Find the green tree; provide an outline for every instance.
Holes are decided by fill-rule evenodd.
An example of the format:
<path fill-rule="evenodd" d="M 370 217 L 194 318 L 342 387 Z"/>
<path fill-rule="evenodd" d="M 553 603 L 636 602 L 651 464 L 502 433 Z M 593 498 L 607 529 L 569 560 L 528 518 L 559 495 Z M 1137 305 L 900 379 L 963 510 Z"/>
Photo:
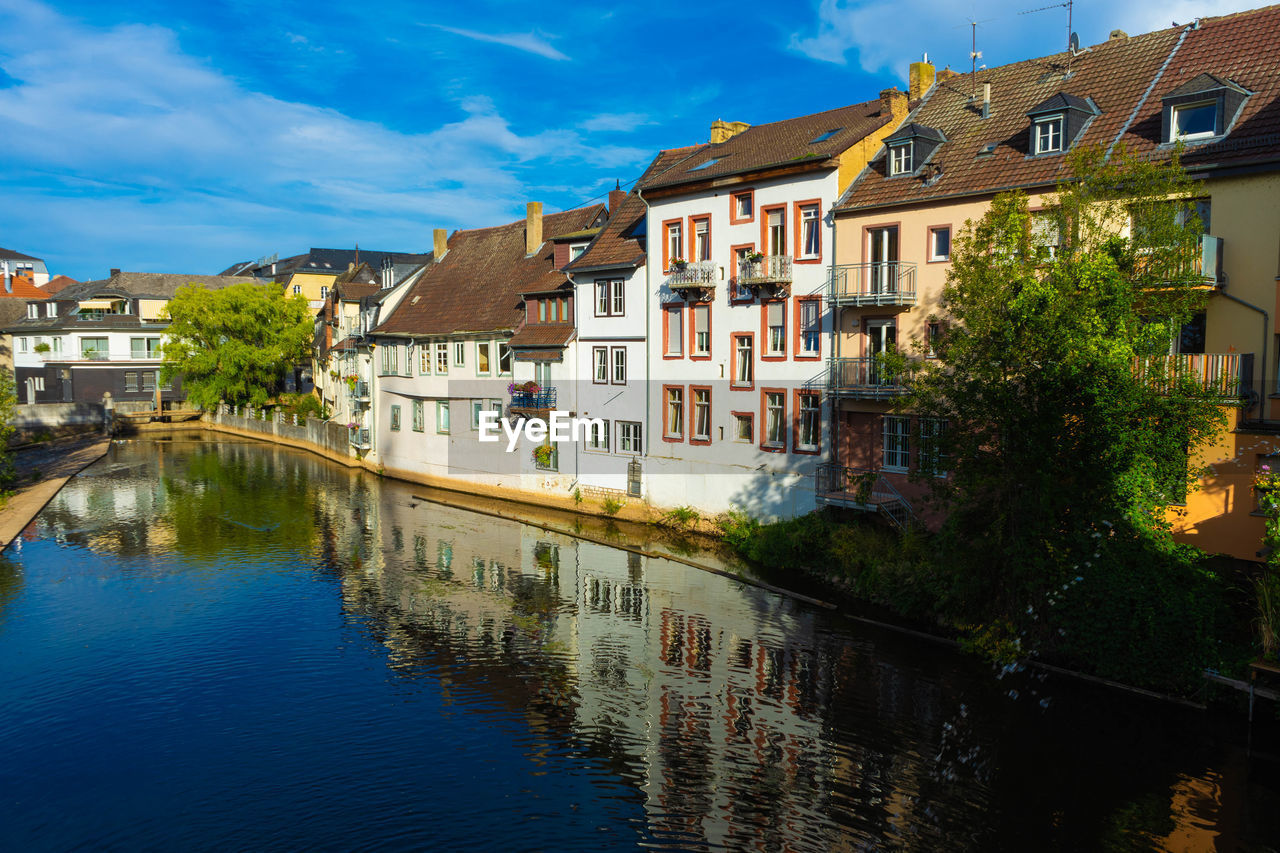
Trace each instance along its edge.
<path fill-rule="evenodd" d="M 1204 388 L 1168 357 L 1171 339 L 1206 299 L 1196 264 L 1200 226 L 1191 203 L 1195 190 L 1175 156 L 1162 164 L 1088 150 L 1073 155 L 1072 174 L 1042 212 L 1030 213 L 1026 196 L 1013 192 L 996 197 L 985 216 L 958 237 L 942 302 L 946 333 L 936 345 L 942 357 L 917 363 L 902 410 L 946 421 L 946 430 L 922 429 L 923 455 L 951 473 L 946 480 L 927 476 L 949 513 L 945 538 L 957 567 L 950 607 L 964 618 L 1029 620 L 1058 589 L 1107 559 L 1102 550 L 1122 538 L 1169 554 L 1173 548 L 1161 508 L 1178 499 L 1189 483 L 1188 452 L 1223 427 L 1222 391 Z"/>
<path fill-rule="evenodd" d="M 299 295 L 285 296 L 280 285 L 243 283 L 212 291 L 193 284 L 180 287 L 166 309 L 171 322 L 164 347 L 163 377 L 166 381 L 181 375 L 189 401 L 208 410 L 223 401 L 230 404 L 260 406 L 282 389 L 284 373 L 308 357 L 315 329 L 306 299 Z"/>
<path fill-rule="evenodd" d="M 17 399 L 13 374 L 7 371 L 0 371 L 0 490 L 8 490 L 14 483 L 16 478 L 11 454 L 8 449 L 8 443 L 16 430 L 14 423 L 16 413 Z"/>

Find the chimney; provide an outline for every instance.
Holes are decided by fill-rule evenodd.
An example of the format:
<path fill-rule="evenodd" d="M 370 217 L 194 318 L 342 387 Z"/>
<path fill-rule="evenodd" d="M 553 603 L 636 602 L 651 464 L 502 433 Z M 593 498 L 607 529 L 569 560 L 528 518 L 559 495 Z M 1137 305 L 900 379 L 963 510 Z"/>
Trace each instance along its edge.
<path fill-rule="evenodd" d="M 750 124 L 738 121 L 728 122 L 718 119 L 712 122 L 710 130 L 710 143 L 715 144 L 722 143 L 750 128 Z"/>
<path fill-rule="evenodd" d="M 3 268 L 3 280 L 4 290 L 7 294 L 12 292 L 12 283 L 10 270 L 8 261 L 6 260 L 0 263 Z"/>
<path fill-rule="evenodd" d="M 895 87 L 880 91 L 881 115 L 889 115 L 895 118 L 905 117 L 908 111 L 908 99 L 906 94 L 900 91 Z"/>
<path fill-rule="evenodd" d="M 1128 34 L 1124 31 L 1120 29 L 1113 29 L 1110 33 L 1109 40 L 1128 40 Z"/>
<path fill-rule="evenodd" d="M 542 202 L 529 202 L 527 205 L 525 234 L 526 238 L 526 255 L 531 256 L 537 253 L 543 242 Z"/>
<path fill-rule="evenodd" d="M 119 268 L 111 268 L 110 271 L 110 278 L 114 278 L 120 275 L 121 271 Z"/>
<path fill-rule="evenodd" d="M 354 262 L 349 262 L 348 267 L 348 272 L 351 272 L 355 270 L 356 266 Z"/>
<path fill-rule="evenodd" d="M 939 82 L 943 82 L 959 76 L 959 72 L 954 71 L 948 66 L 938 73 L 937 80 Z"/>
<path fill-rule="evenodd" d="M 609 192 L 608 197 L 608 212 L 610 216 L 613 216 L 626 198 L 627 192 L 621 191 L 619 182 L 615 180 L 615 189 Z"/>
<path fill-rule="evenodd" d="M 991 85 L 989 81 L 982 84 L 982 102 L 981 117 L 984 119 L 989 118 L 990 114 L 991 94 Z"/>
<path fill-rule="evenodd" d="M 933 86 L 935 79 L 935 67 L 929 63 L 927 53 L 924 53 L 922 61 L 909 64 L 909 98 L 913 101 L 919 100 Z"/>
<path fill-rule="evenodd" d="M 441 260 L 447 252 L 447 229 L 438 229 L 433 230 L 433 246 L 434 260 L 437 261 Z"/>

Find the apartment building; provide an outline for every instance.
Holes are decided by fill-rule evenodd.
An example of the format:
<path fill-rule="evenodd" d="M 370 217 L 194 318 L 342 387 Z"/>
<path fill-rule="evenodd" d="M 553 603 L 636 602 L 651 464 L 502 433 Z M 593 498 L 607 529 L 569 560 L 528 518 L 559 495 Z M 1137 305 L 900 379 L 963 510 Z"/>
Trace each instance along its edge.
<path fill-rule="evenodd" d="M 816 465 L 830 449 L 824 437 L 829 414 L 818 385 L 829 353 L 828 316 L 821 298 L 833 244 L 831 205 L 908 112 L 909 94 L 889 88 L 877 100 L 754 127 L 740 122 L 714 122 L 709 144 L 696 146 L 639 185 L 639 195 L 647 205 L 649 394 L 644 439 L 647 454 L 646 497 L 659 506 L 689 505 L 709 514 L 736 507 L 765 518 L 803 514 L 815 508 L 813 483 Z"/>
<path fill-rule="evenodd" d="M 908 476 L 920 464 L 920 439 L 946 425 L 920 422 L 890 406 L 907 381 L 880 368 L 877 353 L 914 342 L 934 358 L 931 342 L 946 330 L 946 309 L 938 302 L 949 269 L 951 242 L 969 220 L 978 220 L 996 193 L 1016 188 L 1028 193 L 1033 213 L 1060 180 L 1068 177 L 1066 154 L 1083 145 L 1166 158 L 1178 142 L 1185 146 L 1183 163 L 1204 188 L 1195 206 L 1205 227 L 1199 271 L 1210 294 L 1206 310 L 1172 343 L 1171 354 L 1208 384 L 1229 389 L 1231 429 L 1191 465 L 1208 464 L 1210 472 L 1173 516 L 1177 534 L 1209 550 L 1253 559 L 1263 531 L 1252 488 L 1255 471 L 1276 451 L 1277 407 L 1275 322 L 1280 238 L 1280 90 L 1280 8 L 1275 6 L 1130 37 L 1117 30 L 1102 44 L 963 75 L 942 75 L 835 206 L 835 240 L 827 302 L 835 316 L 827 388 L 835 407 L 835 460 L 824 472 L 820 493 L 824 502 L 849 503 L 848 472 L 879 472 L 873 509 L 909 510 L 925 487 Z M 1059 237 L 1051 228 L 1038 228 L 1034 237 L 1052 247 Z"/>

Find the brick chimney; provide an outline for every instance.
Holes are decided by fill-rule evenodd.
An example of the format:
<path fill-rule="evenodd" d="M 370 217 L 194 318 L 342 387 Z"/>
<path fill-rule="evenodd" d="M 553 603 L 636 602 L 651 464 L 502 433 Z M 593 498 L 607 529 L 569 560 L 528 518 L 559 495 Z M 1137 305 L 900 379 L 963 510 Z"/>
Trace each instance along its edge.
<path fill-rule="evenodd" d="M 543 242 L 542 202 L 529 202 L 527 205 L 525 234 L 526 238 L 526 255 L 531 256 L 537 253 Z"/>
<path fill-rule="evenodd" d="M 615 181 L 615 189 L 610 191 L 608 195 L 608 212 L 610 216 L 613 216 L 626 198 L 627 193 L 621 190 L 619 181 Z"/>
<path fill-rule="evenodd" d="M 749 128 L 750 124 L 743 122 L 727 122 L 721 119 L 718 119 L 712 122 L 710 130 L 710 143 L 715 144 L 724 142 L 741 133 Z"/>
<path fill-rule="evenodd" d="M 120 275 L 121 271 L 119 268 L 111 268 L 110 271 L 110 278 L 114 278 Z"/>
<path fill-rule="evenodd" d="M 433 230 L 433 252 L 435 261 L 441 260 L 447 252 L 447 229 L 437 229 Z"/>
<path fill-rule="evenodd" d="M 938 73 L 937 80 L 939 82 L 944 82 L 959 76 L 959 72 L 954 71 L 948 66 Z"/>
<path fill-rule="evenodd" d="M 905 117 L 908 111 L 908 99 L 906 94 L 900 91 L 895 87 L 880 91 L 881 115 L 889 115 L 897 119 Z"/>
<path fill-rule="evenodd" d="M 927 53 L 924 53 L 922 61 L 909 64 L 909 97 L 912 102 L 921 98 L 933 86 L 935 79 L 935 68 L 928 60 Z"/>

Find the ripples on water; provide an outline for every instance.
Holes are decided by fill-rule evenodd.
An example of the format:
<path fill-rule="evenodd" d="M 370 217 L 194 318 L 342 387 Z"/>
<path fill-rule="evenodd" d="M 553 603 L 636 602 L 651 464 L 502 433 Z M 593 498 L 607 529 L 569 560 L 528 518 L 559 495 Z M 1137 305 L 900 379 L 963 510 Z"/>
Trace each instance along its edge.
<path fill-rule="evenodd" d="M 195 441 L 123 443 L 59 494 L 0 568 L 0 849 L 600 849 L 618 847 L 755 850 L 1208 849 L 1280 839 L 1280 796 L 1235 746 L 1197 735 L 1204 721 L 1156 706 L 1029 680 L 1012 689 L 972 662 L 938 647 L 866 630 L 823 611 L 691 568 L 412 498 L 410 489 L 279 448 Z"/>

